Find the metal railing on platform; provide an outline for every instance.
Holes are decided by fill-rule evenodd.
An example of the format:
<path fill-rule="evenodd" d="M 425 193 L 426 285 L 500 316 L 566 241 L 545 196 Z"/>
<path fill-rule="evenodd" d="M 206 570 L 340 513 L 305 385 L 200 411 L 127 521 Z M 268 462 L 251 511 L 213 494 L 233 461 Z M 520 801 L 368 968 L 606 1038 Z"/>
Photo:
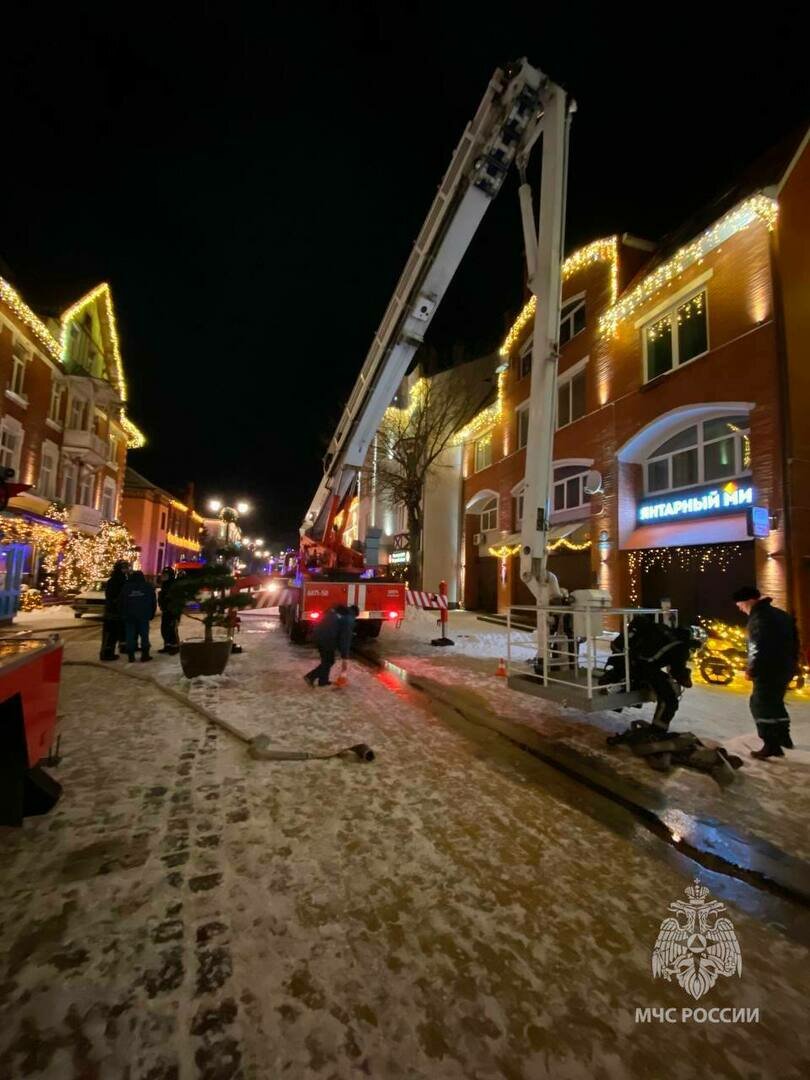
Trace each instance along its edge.
<path fill-rule="evenodd" d="M 557 605 L 544 606 L 516 605 L 509 609 L 507 615 L 507 672 L 510 688 L 571 704 L 579 704 L 589 708 L 614 708 L 646 697 L 632 689 L 629 657 L 629 629 L 631 621 L 638 616 L 651 616 L 657 621 L 677 621 L 677 612 L 672 609 L 658 608 L 617 608 L 594 605 L 579 606 Z M 532 643 L 536 643 L 536 656 L 526 658 L 526 615 L 529 611 L 537 616 L 537 629 L 531 636 Z M 602 682 L 609 658 L 620 677 Z M 519 643 L 513 640 L 513 622 L 522 622 Z M 617 637 L 622 639 L 619 649 L 614 648 Z M 619 628 L 609 630 L 608 621 Z"/>

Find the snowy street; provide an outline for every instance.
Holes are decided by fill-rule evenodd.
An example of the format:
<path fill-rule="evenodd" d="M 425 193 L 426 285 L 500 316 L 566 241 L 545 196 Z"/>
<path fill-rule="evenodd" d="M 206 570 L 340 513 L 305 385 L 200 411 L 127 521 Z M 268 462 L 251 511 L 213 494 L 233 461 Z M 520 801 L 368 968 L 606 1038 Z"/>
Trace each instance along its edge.
<path fill-rule="evenodd" d="M 389 674 L 352 662 L 348 688 L 311 690 L 302 682 L 313 652 L 288 645 L 272 616 L 244 619 L 243 655 L 233 657 L 224 677 L 185 682 L 175 658 L 159 657 L 149 666 L 65 667 L 61 702 L 64 761 L 53 773 L 64 786 L 64 797 L 49 815 L 0 832 L 5 886 L 0 903 L 0 946 L 9 966 L 0 983 L 0 1075 L 9 1077 L 190 1078 L 350 1077 L 471 1078 L 800 1077 L 810 1051 L 805 1021 L 810 935 L 806 910 L 699 867 L 649 833 L 630 814 L 491 733 L 434 706 Z M 721 978 L 700 1005 L 760 1008 L 760 1023 L 636 1023 L 635 1008 L 696 1005 L 676 983 L 652 979 L 650 963 L 659 925 L 696 874 L 732 918 L 742 951 L 742 977 Z M 145 676 L 179 689 L 250 736 L 265 733 L 277 748 L 321 750 L 366 741 L 377 753 L 375 762 L 254 762 L 239 741 L 152 686 Z M 68 635 L 67 660 L 96 659 L 97 633 L 90 623 Z"/>

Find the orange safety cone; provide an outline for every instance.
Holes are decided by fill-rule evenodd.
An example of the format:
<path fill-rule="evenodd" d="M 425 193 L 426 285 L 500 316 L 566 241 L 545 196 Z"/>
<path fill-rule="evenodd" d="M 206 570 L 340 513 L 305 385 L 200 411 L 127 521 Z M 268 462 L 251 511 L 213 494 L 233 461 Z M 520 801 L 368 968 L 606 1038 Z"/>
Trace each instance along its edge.
<path fill-rule="evenodd" d="M 507 672 L 506 663 L 504 658 L 500 658 L 497 670 L 495 674 L 499 677 L 507 677 Z"/>

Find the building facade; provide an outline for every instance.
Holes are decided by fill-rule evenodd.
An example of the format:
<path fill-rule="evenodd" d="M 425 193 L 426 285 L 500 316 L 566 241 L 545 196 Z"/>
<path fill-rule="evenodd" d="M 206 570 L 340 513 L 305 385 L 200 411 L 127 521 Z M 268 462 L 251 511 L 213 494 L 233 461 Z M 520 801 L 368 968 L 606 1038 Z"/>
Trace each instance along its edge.
<path fill-rule="evenodd" d="M 810 159 L 806 139 L 787 162 L 772 160 L 756 183 L 742 184 L 658 250 L 627 237 L 602 239 L 573 254 L 564 265 L 549 565 L 565 588 L 606 588 L 616 605 L 657 606 L 668 598 L 687 623 L 703 617 L 734 618 L 731 593 L 740 584 L 756 581 L 762 590 L 797 613 L 805 641 L 810 637 L 807 606 L 810 535 L 805 486 L 810 476 L 806 417 L 810 399 L 806 359 L 810 338 L 807 313 Z M 464 596 L 466 607 L 495 611 L 532 600 L 517 574 L 533 306 L 527 303 L 503 343 L 498 406 L 477 420 L 464 443 Z M 761 535 L 753 536 L 752 516 Z"/>
<path fill-rule="evenodd" d="M 66 511 L 68 526 L 87 533 L 97 533 L 102 521 L 118 518 L 127 451 L 143 444 L 143 437 L 126 415 L 127 394 L 112 298 L 107 284 L 95 288 L 58 316 L 38 315 L 8 281 L 0 277 L 0 467 L 13 473 L 14 482 L 31 485 L 30 490 L 11 499 L 3 515 L 44 529 L 53 524 L 47 513 L 52 504 Z M 36 544 L 25 544 L 23 579 L 35 585 L 38 565 Z"/>
<path fill-rule="evenodd" d="M 191 499 L 184 502 L 152 483 L 132 468 L 127 468 L 122 500 L 121 517 L 140 551 L 140 563 L 145 575 L 156 577 L 165 566 L 199 557 L 201 550 L 201 533 L 205 520 L 194 510 Z"/>

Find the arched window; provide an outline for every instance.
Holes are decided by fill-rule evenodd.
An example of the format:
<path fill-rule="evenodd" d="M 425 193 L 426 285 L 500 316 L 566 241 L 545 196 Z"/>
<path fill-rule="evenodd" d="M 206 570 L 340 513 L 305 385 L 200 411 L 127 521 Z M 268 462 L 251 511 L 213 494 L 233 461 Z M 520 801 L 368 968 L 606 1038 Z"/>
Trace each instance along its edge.
<path fill-rule="evenodd" d="M 484 504 L 481 510 L 481 517 L 480 531 L 485 532 L 491 530 L 496 529 L 498 525 L 498 501 L 497 497 L 493 497 Z"/>
<path fill-rule="evenodd" d="M 590 498 L 584 489 L 584 481 L 589 469 L 578 464 L 555 467 L 553 475 L 553 490 L 552 507 L 553 511 L 561 511 L 574 509 L 587 506 Z"/>
<path fill-rule="evenodd" d="M 751 470 L 749 417 L 744 414 L 723 416 L 691 424 L 656 447 L 648 456 L 645 467 L 645 491 L 650 494 L 691 487 L 747 475 Z"/>

